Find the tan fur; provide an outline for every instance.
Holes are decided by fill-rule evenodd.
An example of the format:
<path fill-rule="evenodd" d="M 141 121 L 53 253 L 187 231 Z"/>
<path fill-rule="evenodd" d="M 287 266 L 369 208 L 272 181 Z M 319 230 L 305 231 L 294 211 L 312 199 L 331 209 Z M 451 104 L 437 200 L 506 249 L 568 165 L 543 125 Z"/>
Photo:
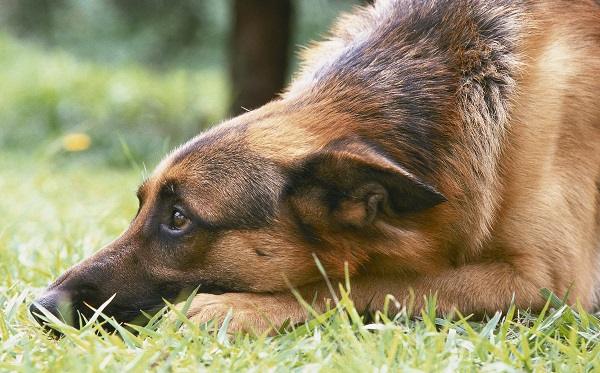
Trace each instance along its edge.
<path fill-rule="evenodd" d="M 332 297 L 316 266 L 315 255 L 334 282 L 343 280 L 346 268 L 351 278 L 351 295 L 359 310 L 380 310 L 388 293 L 405 305 L 413 291 L 417 308 L 426 296 L 437 293 L 440 314 L 454 310 L 480 315 L 506 309 L 513 300 L 520 307 L 538 310 L 545 304 L 538 291 L 545 287 L 591 310 L 598 303 L 600 263 L 600 7 L 591 1 L 535 0 L 528 1 L 438 0 L 382 0 L 340 18 L 330 39 L 305 50 L 303 69 L 280 99 L 225 123 L 183 145 L 164 159 L 141 189 L 143 205 L 127 233 L 97 255 L 71 270 L 48 290 L 56 293 L 68 285 L 96 281 L 99 275 L 93 269 L 99 262 L 113 264 L 117 281 L 103 280 L 97 287 L 104 298 L 119 290 L 126 278 L 133 288 L 160 294 L 164 281 L 188 289 L 200 285 L 200 293 L 195 299 L 187 316 L 198 322 L 224 317 L 230 307 L 234 309 L 233 329 L 259 332 L 289 320 L 300 323 L 308 316 L 288 290 L 293 286 L 320 311 Z M 148 227 L 157 219 L 163 223 L 178 203 L 199 220 L 186 238 L 153 238 Z M 128 290 L 116 303 L 135 299 L 136 290 Z M 430 22 L 422 34 L 416 29 Z"/>

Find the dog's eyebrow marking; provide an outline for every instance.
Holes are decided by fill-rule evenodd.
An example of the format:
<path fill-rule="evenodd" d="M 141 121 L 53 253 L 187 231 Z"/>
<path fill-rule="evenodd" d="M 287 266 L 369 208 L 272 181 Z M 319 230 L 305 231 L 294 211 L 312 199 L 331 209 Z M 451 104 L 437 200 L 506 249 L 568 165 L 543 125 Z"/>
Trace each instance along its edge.
<path fill-rule="evenodd" d="M 164 196 L 162 197 L 171 196 L 175 196 L 178 194 L 176 190 L 176 183 L 173 181 L 167 181 L 163 182 L 159 191 L 159 195 Z"/>

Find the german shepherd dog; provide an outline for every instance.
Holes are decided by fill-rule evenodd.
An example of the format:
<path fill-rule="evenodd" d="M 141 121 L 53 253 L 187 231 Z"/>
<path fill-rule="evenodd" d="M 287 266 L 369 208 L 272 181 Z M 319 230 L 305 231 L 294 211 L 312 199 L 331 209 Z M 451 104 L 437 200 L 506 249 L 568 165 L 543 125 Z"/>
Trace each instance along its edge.
<path fill-rule="evenodd" d="M 320 312 L 336 294 L 331 293 L 315 261 L 317 257 L 337 293 L 347 271 L 356 308 L 367 313 L 382 308 L 389 294 L 402 306 L 411 300 L 417 310 L 429 294 L 437 294 L 438 312 L 483 315 L 507 309 L 512 302 L 521 309 L 540 310 L 546 302 L 539 294 L 542 287 L 592 310 L 599 298 L 600 277 L 600 6 L 592 0 L 381 0 L 340 17 L 329 38 L 305 50 L 303 68 L 282 96 L 262 107 L 225 122 L 196 137 L 168 154 L 138 190 L 139 210 L 127 230 L 112 243 L 61 275 L 36 302 L 58 316 L 63 303 L 86 315 L 116 293 L 104 312 L 120 321 L 131 321 L 141 310 L 150 312 L 198 287 L 186 316 L 198 323 L 221 319 L 232 309 L 230 331 L 262 332 L 287 322 L 302 323 L 309 315 L 289 289 L 294 288 Z"/>

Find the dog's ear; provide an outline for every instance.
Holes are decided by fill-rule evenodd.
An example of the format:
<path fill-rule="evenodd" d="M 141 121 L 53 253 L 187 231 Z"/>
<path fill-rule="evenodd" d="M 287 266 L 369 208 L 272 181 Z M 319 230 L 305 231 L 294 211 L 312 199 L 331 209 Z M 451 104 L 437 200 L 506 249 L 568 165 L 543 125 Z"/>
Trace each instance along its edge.
<path fill-rule="evenodd" d="M 305 159 L 291 186 L 295 196 L 295 206 L 309 221 L 327 218 L 329 224 L 357 227 L 363 227 L 369 225 L 381 214 L 396 216 L 428 209 L 446 200 L 446 198 L 432 186 L 420 180 L 401 166 L 379 151 L 360 143 L 344 143 L 333 146 Z"/>

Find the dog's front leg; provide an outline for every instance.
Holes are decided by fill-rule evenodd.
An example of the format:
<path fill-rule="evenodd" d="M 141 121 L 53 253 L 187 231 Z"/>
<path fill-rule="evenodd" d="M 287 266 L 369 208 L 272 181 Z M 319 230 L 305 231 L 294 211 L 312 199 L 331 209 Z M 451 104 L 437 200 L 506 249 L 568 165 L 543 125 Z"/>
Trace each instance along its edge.
<path fill-rule="evenodd" d="M 232 312 L 228 330 L 231 334 L 240 331 L 257 334 L 276 330 L 289 320 L 293 325 L 306 320 L 308 313 L 300 304 L 291 292 L 282 292 L 280 293 L 227 293 L 219 295 L 205 294 L 199 294 L 195 296 L 187 313 L 187 317 L 194 323 L 202 324 L 210 321 L 223 322 L 228 312 Z"/>
<path fill-rule="evenodd" d="M 492 314 L 499 310 L 506 310 L 513 299 L 518 308 L 540 310 L 544 303 L 539 293 L 540 288 L 552 282 L 541 273 L 519 274 L 512 265 L 504 263 L 480 263 L 449 270 L 435 275 L 423 276 L 410 279 L 359 275 L 350 280 L 350 295 L 358 311 L 374 311 L 382 309 L 388 294 L 393 296 L 402 306 L 409 302 L 411 293 L 414 293 L 414 309 L 419 310 L 424 304 L 424 300 L 427 296 L 437 294 L 438 313 L 448 313 L 456 309 L 465 314 Z M 293 324 L 300 323 L 307 319 L 308 313 L 290 291 L 279 293 L 226 293 L 221 295 L 199 294 L 195 297 L 187 314 L 190 319 L 197 323 L 203 323 L 213 320 L 222 322 L 231 308 L 232 318 L 229 327 L 230 332 L 244 331 L 254 333 L 261 333 L 268 330 L 275 330 L 288 320 Z M 324 283 L 298 288 L 299 292 L 308 303 L 312 303 L 317 312 L 325 312 L 327 303 L 331 303 L 332 294 Z M 335 291 L 339 291 L 339 286 L 334 282 Z"/>
<path fill-rule="evenodd" d="M 388 294 L 393 296 L 402 306 L 407 305 L 413 292 L 413 309 L 417 312 L 423 307 L 425 298 L 431 295 L 437 295 L 437 309 L 439 314 L 448 314 L 456 309 L 464 314 L 492 314 L 500 310 L 506 310 L 514 299 L 515 305 L 522 309 L 540 310 L 545 303 L 539 292 L 542 287 L 558 286 L 558 289 L 550 289 L 562 295 L 570 284 L 555 284 L 543 270 L 520 274 L 512 265 L 505 263 L 479 263 L 455 268 L 433 275 L 418 276 L 410 279 L 369 276 L 360 276 L 350 279 L 350 295 L 358 312 L 382 310 Z M 315 298 L 314 289 L 301 289 L 301 294 L 305 299 L 316 299 L 322 302 L 316 306 L 322 310 L 326 299 L 331 297 L 327 288 L 321 285 Z M 570 293 L 577 295 L 577 289 L 573 288 Z M 587 299 L 580 299 L 585 305 Z"/>

